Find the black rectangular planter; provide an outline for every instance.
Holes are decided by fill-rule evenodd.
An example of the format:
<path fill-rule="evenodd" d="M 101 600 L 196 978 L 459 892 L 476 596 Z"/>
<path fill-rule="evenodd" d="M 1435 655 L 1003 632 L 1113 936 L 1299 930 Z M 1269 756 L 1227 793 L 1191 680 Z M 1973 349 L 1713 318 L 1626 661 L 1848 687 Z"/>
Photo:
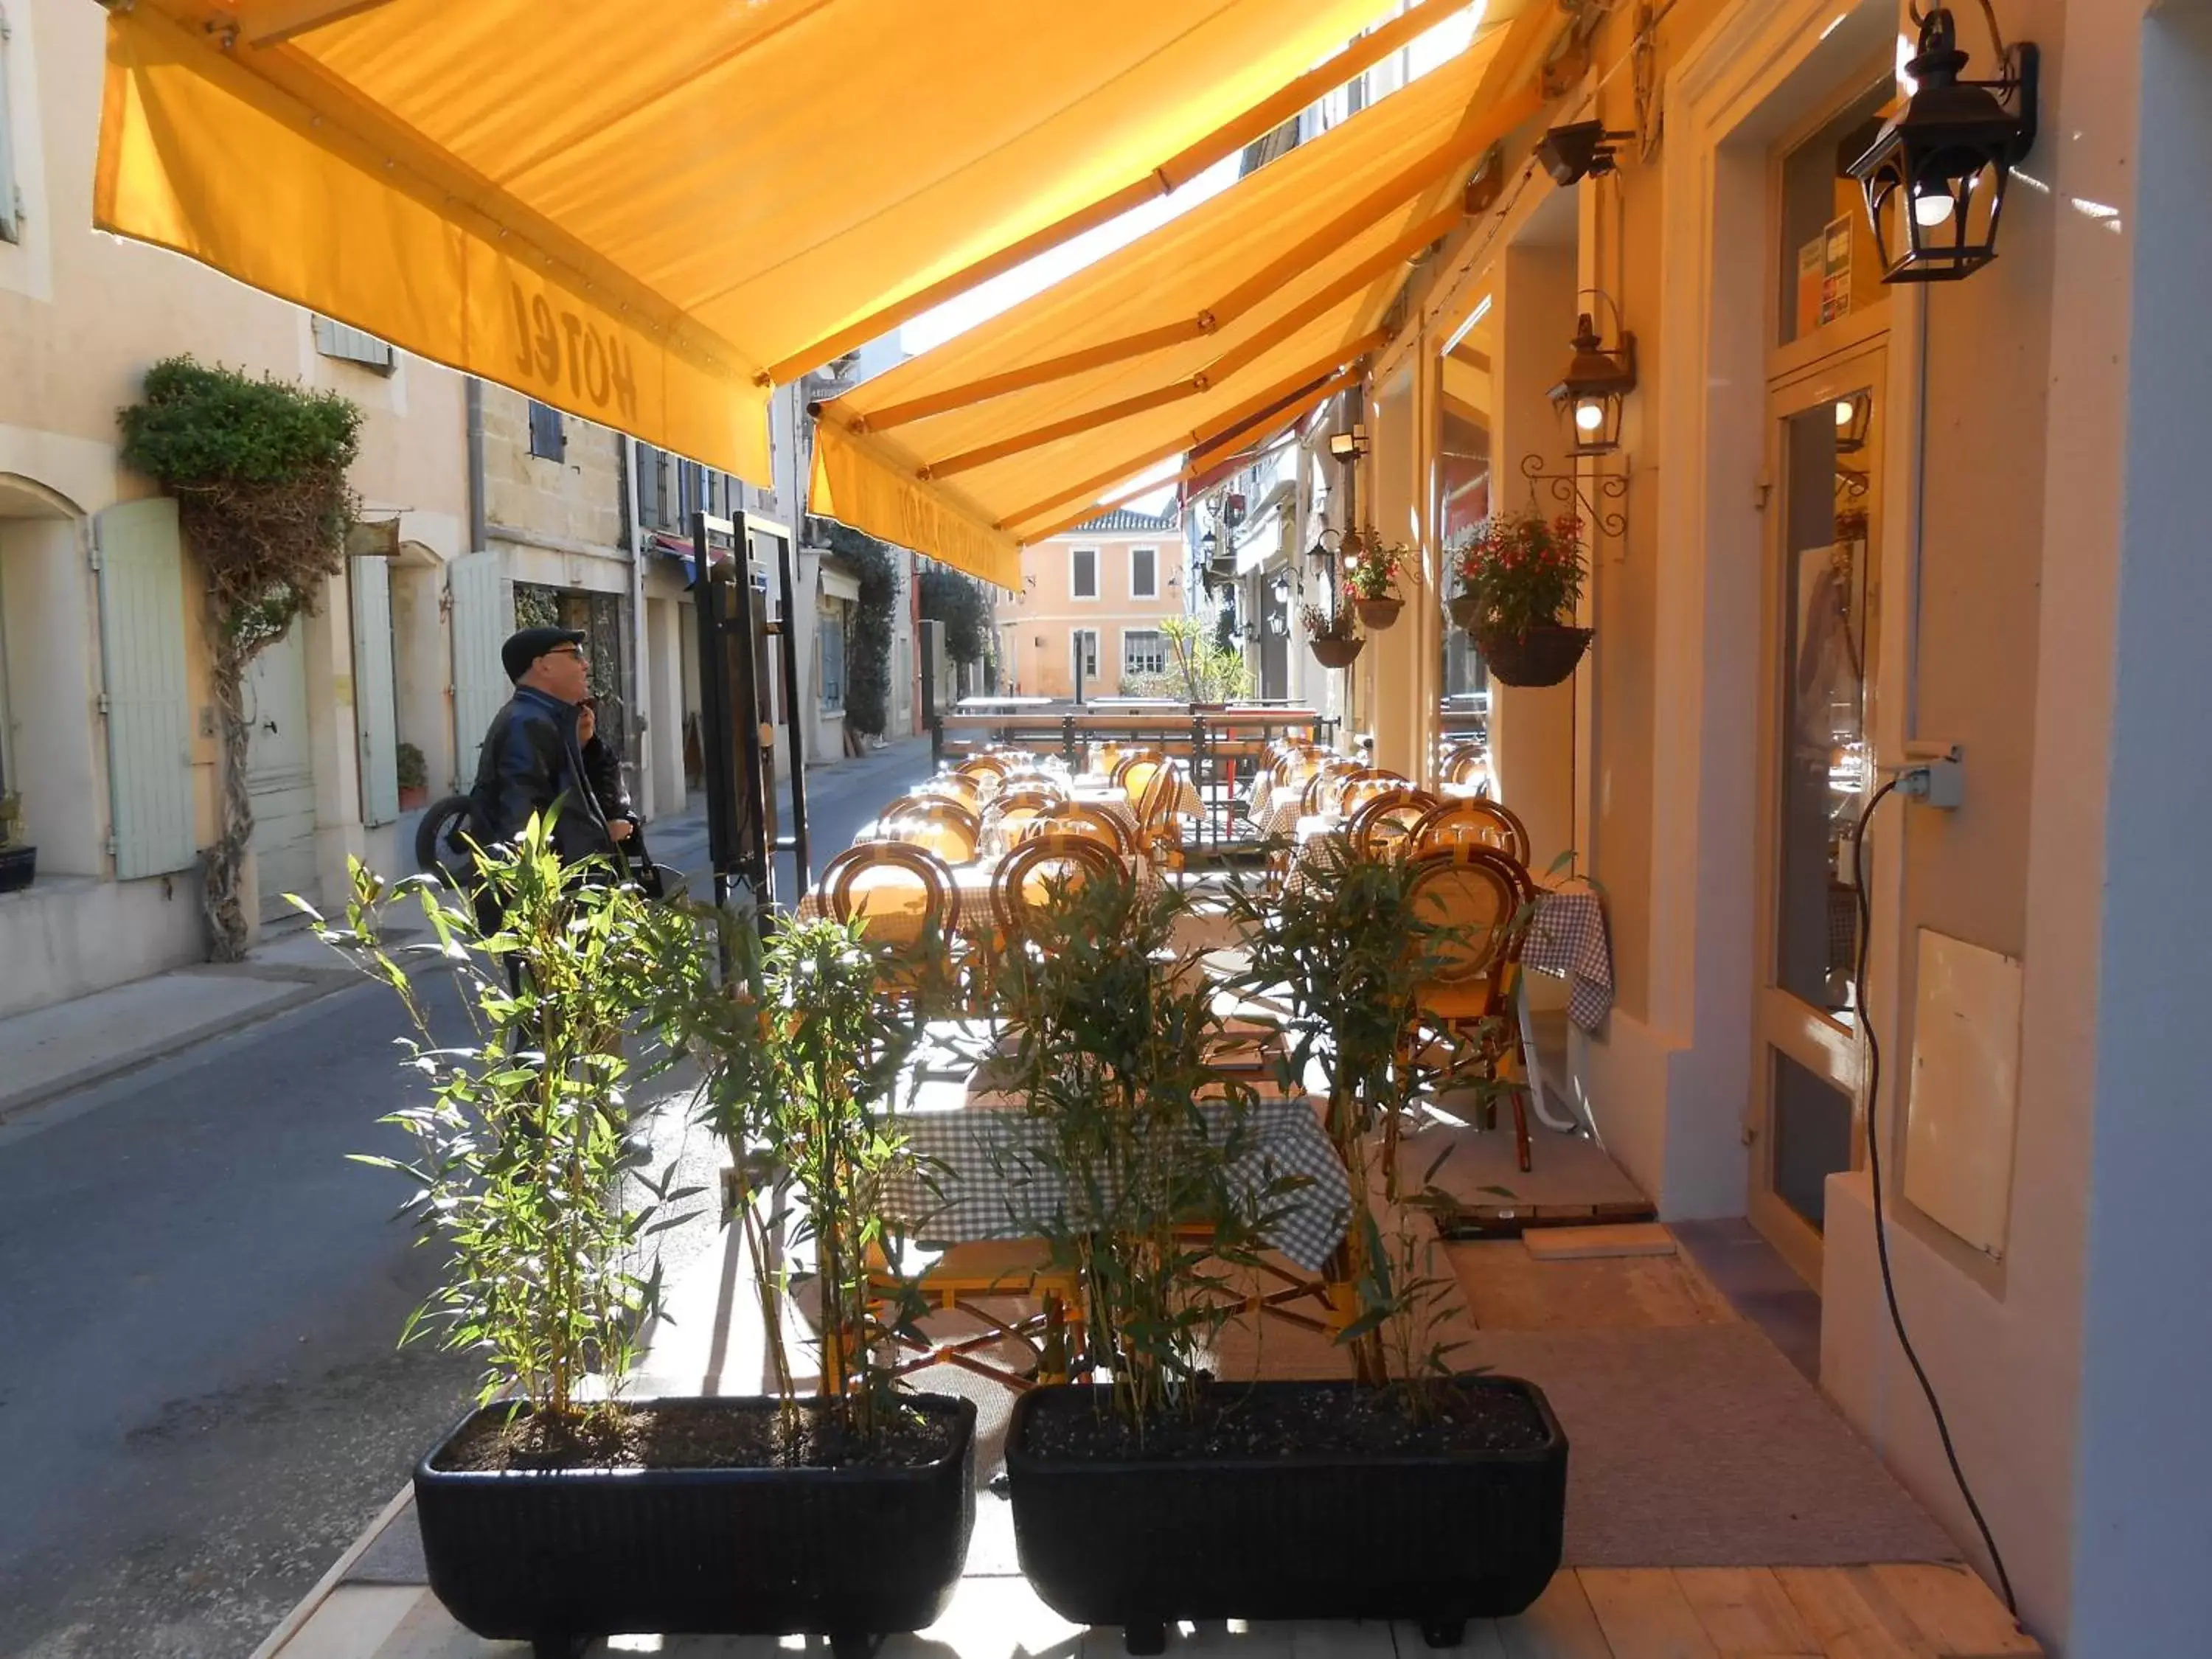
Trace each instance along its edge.
<path fill-rule="evenodd" d="M 1041 1461 L 1028 1449 L 1028 1421 L 1049 1395 L 1071 1393 L 1073 1385 L 1030 1392 L 1014 1407 L 1006 1451 L 1019 1565 L 1038 1595 L 1054 1612 L 1076 1623 L 1124 1626 L 1130 1652 L 1157 1652 L 1166 1624 L 1181 1620 L 1404 1619 L 1418 1622 L 1433 1645 L 1456 1643 L 1467 1619 L 1515 1615 L 1540 1595 L 1560 1564 L 1568 1443 L 1540 1390 L 1516 1378 L 1463 1380 L 1522 1394 L 1549 1431 L 1544 1444 L 1525 1451 L 1388 1455 L 1335 1451 L 1236 1460 Z M 1253 1392 L 1349 1391 L 1349 1382 L 1279 1382 L 1252 1384 Z"/>
<path fill-rule="evenodd" d="M 566 1653 L 580 1639 L 622 1633 L 710 1634 L 828 1633 L 843 1648 L 852 1640 L 926 1627 L 942 1615 L 960 1578 L 974 1517 L 974 1404 L 962 1398 L 920 1396 L 957 1418 L 956 1445 L 928 1467 L 458 1471 L 434 1468 L 442 1449 L 479 1414 L 474 1413 L 416 1467 L 414 1492 L 431 1588 L 459 1623 L 483 1638 L 533 1641 L 541 1654 Z M 733 1398 L 682 1403 L 757 1410 L 773 1401 Z"/>

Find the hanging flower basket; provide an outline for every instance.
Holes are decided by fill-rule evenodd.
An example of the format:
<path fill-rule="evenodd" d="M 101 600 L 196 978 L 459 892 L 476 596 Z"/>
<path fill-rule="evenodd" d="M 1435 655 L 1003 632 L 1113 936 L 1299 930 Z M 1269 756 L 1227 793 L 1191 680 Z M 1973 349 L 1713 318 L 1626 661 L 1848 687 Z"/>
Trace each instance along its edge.
<path fill-rule="evenodd" d="M 1316 659 L 1328 669 L 1347 668 L 1359 655 L 1365 643 L 1364 636 L 1348 637 L 1316 637 L 1310 641 Z"/>
<path fill-rule="evenodd" d="M 1370 631 L 1386 630 L 1395 624 L 1403 608 L 1404 599 L 1395 595 L 1382 598 L 1360 598 L 1355 600 L 1355 607 L 1362 624 Z"/>
<path fill-rule="evenodd" d="M 1462 592 L 1448 601 L 1448 608 L 1453 624 L 1464 630 L 1473 631 L 1479 614 L 1480 600 L 1474 594 Z"/>
<path fill-rule="evenodd" d="M 1486 631 L 1475 636 L 1491 677 L 1507 685 L 1527 688 L 1554 686 L 1571 678 L 1592 639 L 1592 629 L 1550 624 L 1537 625 L 1517 635 L 1499 631 Z"/>

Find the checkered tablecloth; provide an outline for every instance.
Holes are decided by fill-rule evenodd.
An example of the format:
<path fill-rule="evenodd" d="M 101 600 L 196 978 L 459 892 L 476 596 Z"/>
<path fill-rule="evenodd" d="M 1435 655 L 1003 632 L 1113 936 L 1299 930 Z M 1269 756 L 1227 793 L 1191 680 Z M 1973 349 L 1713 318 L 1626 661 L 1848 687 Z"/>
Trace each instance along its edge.
<path fill-rule="evenodd" d="M 911 1113 L 901 1118 L 916 1167 L 890 1177 L 884 1193 L 887 1212 L 932 1244 L 1034 1236 L 1048 1220 L 1066 1218 L 1070 1195 L 1062 1176 L 1046 1164 L 1054 1133 L 1049 1122 L 1019 1110 L 972 1106 L 965 1110 Z M 1348 1180 L 1308 1100 L 1261 1101 L 1248 1109 L 1247 1149 L 1231 1167 L 1230 1178 L 1255 1201 L 1273 1183 L 1302 1176 L 1307 1184 L 1265 1201 L 1279 1213 L 1266 1241 L 1308 1272 L 1319 1272 L 1347 1230 L 1350 1200 Z M 1229 1132 L 1228 1109 L 1200 1108 L 1212 1140 Z"/>
<path fill-rule="evenodd" d="M 1539 895 L 1522 954 L 1522 966 L 1569 980 L 1571 990 L 1570 1017 L 1585 1031 L 1596 1031 L 1610 1011 L 1614 987 L 1608 936 L 1599 896 L 1590 890 L 1547 890 Z"/>

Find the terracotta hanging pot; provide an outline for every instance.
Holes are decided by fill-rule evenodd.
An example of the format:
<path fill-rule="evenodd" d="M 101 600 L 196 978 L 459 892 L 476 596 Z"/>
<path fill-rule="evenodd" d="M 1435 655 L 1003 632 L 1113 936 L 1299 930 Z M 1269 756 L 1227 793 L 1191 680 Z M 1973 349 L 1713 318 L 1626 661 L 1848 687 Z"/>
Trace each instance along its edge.
<path fill-rule="evenodd" d="M 1338 669 L 1348 667 L 1359 655 L 1365 643 L 1364 637 L 1346 638 L 1314 638 L 1310 642 L 1315 657 L 1325 668 Z"/>
<path fill-rule="evenodd" d="M 1506 685 L 1528 688 L 1556 686 L 1571 676 L 1592 639 L 1591 629 L 1550 624 L 1531 629 L 1523 636 L 1500 632 L 1485 632 L 1475 636 L 1491 677 Z"/>
<path fill-rule="evenodd" d="M 1403 608 L 1404 599 L 1395 595 L 1376 599 L 1359 598 L 1355 600 L 1355 607 L 1364 626 L 1371 631 L 1385 630 L 1395 625 Z"/>
<path fill-rule="evenodd" d="M 1473 631 L 1478 617 L 1479 601 L 1472 593 L 1462 592 L 1455 596 L 1449 601 L 1448 607 L 1450 617 L 1455 625 L 1464 630 Z"/>

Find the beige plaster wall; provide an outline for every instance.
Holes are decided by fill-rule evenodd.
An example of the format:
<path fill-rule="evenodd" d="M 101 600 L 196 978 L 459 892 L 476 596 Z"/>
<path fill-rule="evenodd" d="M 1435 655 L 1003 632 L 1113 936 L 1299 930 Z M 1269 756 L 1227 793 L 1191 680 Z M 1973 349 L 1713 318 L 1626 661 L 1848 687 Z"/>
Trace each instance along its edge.
<path fill-rule="evenodd" d="M 999 592 L 995 619 L 1009 653 L 1000 672 L 1020 687 L 1021 695 L 1064 698 L 1073 696 L 1072 635 L 1080 628 L 1097 630 L 1099 678 L 1086 682 L 1085 696 L 1114 696 L 1121 677 L 1123 634 L 1130 629 L 1158 630 L 1163 620 L 1184 615 L 1183 577 L 1184 544 L 1181 530 L 1056 537 L 1023 549 L 1023 588 L 1017 593 Z M 1072 551 L 1079 547 L 1097 550 L 1097 599 L 1077 599 L 1072 594 Z M 1131 551 L 1139 546 L 1156 549 L 1156 597 L 1148 599 L 1131 595 Z"/>

